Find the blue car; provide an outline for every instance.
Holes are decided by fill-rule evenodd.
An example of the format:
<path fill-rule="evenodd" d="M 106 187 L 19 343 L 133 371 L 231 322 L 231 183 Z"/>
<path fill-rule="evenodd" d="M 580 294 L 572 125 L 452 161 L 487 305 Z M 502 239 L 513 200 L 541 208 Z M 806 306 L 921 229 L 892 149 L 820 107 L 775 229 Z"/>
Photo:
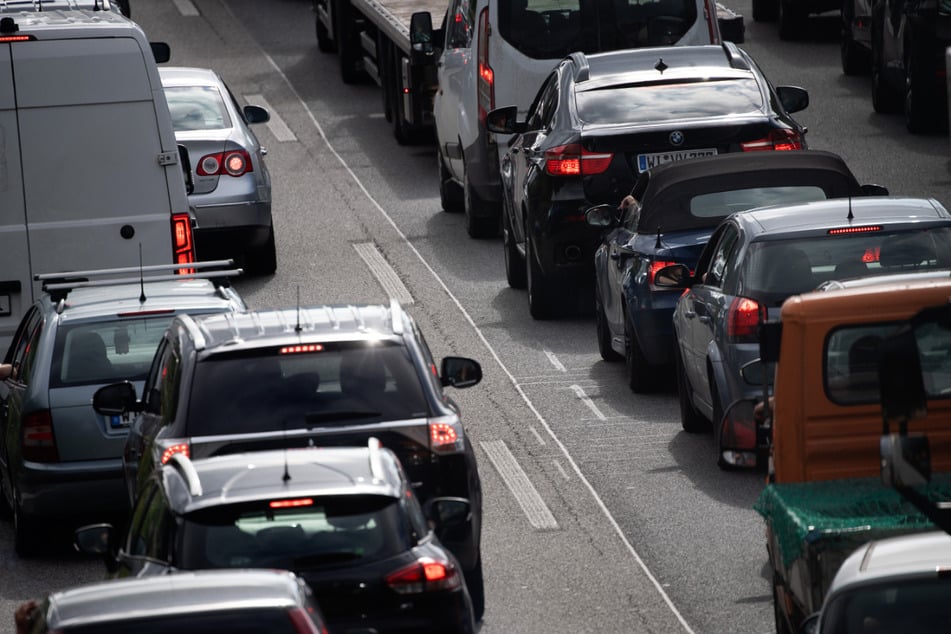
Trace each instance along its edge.
<path fill-rule="evenodd" d="M 596 318 L 599 350 L 604 361 L 626 361 L 629 385 L 634 392 L 646 392 L 657 387 L 663 369 L 673 367 L 675 346 L 672 314 L 683 289 L 658 288 L 654 280 L 657 270 L 672 264 L 682 264 L 693 270 L 704 247 L 717 225 L 731 213 L 765 205 L 796 203 L 842 197 L 888 193 L 883 186 L 860 185 L 841 157 L 829 152 L 804 150 L 789 152 L 736 153 L 664 164 L 641 174 L 631 194 L 637 203 L 620 212 L 613 205 L 600 205 L 586 211 L 587 224 L 602 229 L 602 242 L 595 254 L 596 284 Z"/>

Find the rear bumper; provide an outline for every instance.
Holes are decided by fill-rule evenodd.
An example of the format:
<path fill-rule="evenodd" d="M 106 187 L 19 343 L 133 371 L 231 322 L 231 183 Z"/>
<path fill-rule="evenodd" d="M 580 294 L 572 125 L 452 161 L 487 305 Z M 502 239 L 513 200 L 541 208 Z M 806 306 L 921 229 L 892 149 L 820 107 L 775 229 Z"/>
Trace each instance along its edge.
<path fill-rule="evenodd" d="M 584 212 L 592 204 L 584 199 L 570 201 L 553 201 L 544 214 L 544 218 L 539 218 L 532 228 L 533 251 L 538 259 L 539 265 L 546 276 L 569 275 L 578 275 L 593 282 L 594 276 L 594 255 L 601 243 L 601 235 L 598 230 L 586 224 Z"/>
<path fill-rule="evenodd" d="M 674 361 L 675 334 L 673 324 L 673 315 L 680 293 L 674 292 L 647 292 L 643 301 L 628 302 L 628 311 L 641 351 L 650 365 L 661 366 L 671 366 Z"/>
<path fill-rule="evenodd" d="M 70 518 L 89 520 L 124 518 L 130 509 L 122 475 L 120 459 L 49 464 L 26 462 L 15 476 L 20 498 L 20 506 L 24 514 L 31 517 L 54 519 Z"/>

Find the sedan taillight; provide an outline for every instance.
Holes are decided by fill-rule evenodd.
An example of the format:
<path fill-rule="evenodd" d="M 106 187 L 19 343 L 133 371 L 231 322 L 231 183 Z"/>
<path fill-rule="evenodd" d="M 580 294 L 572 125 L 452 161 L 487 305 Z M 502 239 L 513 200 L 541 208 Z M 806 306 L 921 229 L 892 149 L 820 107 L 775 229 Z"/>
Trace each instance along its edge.
<path fill-rule="evenodd" d="M 50 411 L 46 410 L 40 410 L 26 415 L 23 420 L 21 433 L 22 437 L 22 455 L 24 460 L 35 462 L 51 463 L 59 461 Z"/>
<path fill-rule="evenodd" d="M 441 417 L 429 418 L 428 423 L 430 438 L 430 448 L 434 453 L 443 454 L 451 454 L 460 453 L 465 450 L 465 432 L 457 415 L 450 415 Z"/>
<path fill-rule="evenodd" d="M 772 130 L 765 138 L 739 143 L 743 151 L 777 151 L 802 150 L 802 141 L 797 131 L 790 129 L 780 128 Z"/>
<path fill-rule="evenodd" d="M 608 168 L 613 158 L 613 153 L 597 153 L 588 151 L 580 144 L 569 144 L 549 149 L 544 154 L 546 172 L 551 175 L 564 177 L 593 175 L 605 172 Z"/>
<path fill-rule="evenodd" d="M 230 151 L 206 155 L 201 158 L 195 172 L 200 176 L 226 175 L 237 177 L 253 171 L 250 155 L 246 150 L 230 150 Z"/>
<path fill-rule="evenodd" d="M 727 318 L 727 337 L 734 342 L 752 343 L 758 341 L 758 326 L 766 317 L 764 306 L 752 299 L 741 297 L 736 297 L 731 304 Z"/>
<path fill-rule="evenodd" d="M 453 563 L 446 561 L 442 561 L 427 557 L 423 557 L 407 566 L 387 575 L 385 579 L 388 586 L 400 594 L 419 594 L 430 592 L 450 591 L 459 588 L 462 583 L 462 575 Z"/>

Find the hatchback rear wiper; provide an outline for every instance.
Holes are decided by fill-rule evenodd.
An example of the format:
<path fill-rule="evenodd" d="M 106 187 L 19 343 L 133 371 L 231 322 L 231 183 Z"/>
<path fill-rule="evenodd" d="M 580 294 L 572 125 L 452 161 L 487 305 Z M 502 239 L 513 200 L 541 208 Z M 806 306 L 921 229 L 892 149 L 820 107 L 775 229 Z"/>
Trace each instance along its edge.
<path fill-rule="evenodd" d="M 362 411 L 352 410 L 344 411 L 314 412 L 305 413 L 305 420 L 308 425 L 326 422 L 379 417 L 383 414 L 379 412 L 367 410 Z"/>

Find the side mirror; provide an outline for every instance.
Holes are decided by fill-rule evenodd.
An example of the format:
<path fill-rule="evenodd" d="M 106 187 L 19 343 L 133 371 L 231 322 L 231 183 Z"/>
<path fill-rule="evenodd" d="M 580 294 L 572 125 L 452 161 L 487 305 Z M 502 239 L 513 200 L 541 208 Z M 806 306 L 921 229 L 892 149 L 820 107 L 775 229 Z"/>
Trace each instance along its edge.
<path fill-rule="evenodd" d="M 96 524 L 80 527 L 74 531 L 74 547 L 77 551 L 85 554 L 101 556 L 109 573 L 115 572 L 117 568 L 116 564 L 113 526 L 109 524 Z"/>
<path fill-rule="evenodd" d="M 471 359 L 460 357 L 445 357 L 441 363 L 440 379 L 443 386 L 450 386 L 461 389 L 471 387 L 479 383 L 482 378 L 482 371 L 479 363 Z"/>
<path fill-rule="evenodd" d="M 590 208 L 585 211 L 585 217 L 586 223 L 590 226 L 601 229 L 608 229 L 613 228 L 617 222 L 618 208 L 608 204 L 601 204 Z"/>
<path fill-rule="evenodd" d="M 884 186 L 875 184 L 862 184 L 860 187 L 861 196 L 888 196 L 889 192 L 888 188 Z"/>
<path fill-rule="evenodd" d="M 881 475 L 883 483 L 888 486 L 899 488 L 919 486 L 927 484 L 930 480 L 931 470 L 930 449 L 929 442 L 926 436 L 922 434 L 911 434 L 905 435 L 894 433 L 881 436 L 880 441 Z"/>
<path fill-rule="evenodd" d="M 93 395 L 93 408 L 97 413 L 107 416 L 120 416 L 132 411 L 138 411 L 138 403 L 134 386 L 131 382 L 125 381 L 108 385 L 98 389 Z"/>
<path fill-rule="evenodd" d="M 410 43 L 414 52 L 426 53 L 430 53 L 434 50 L 433 39 L 433 31 L 431 14 L 428 12 L 416 12 L 411 15 L 410 28 Z"/>
<path fill-rule="evenodd" d="M 433 522 L 437 529 L 461 526 L 468 522 L 471 512 L 471 505 L 468 499 L 459 497 L 437 497 L 429 500 L 425 503 L 423 509 L 427 518 Z"/>
<path fill-rule="evenodd" d="M 761 362 L 766 363 L 778 363 L 780 356 L 780 347 L 782 335 L 782 323 L 778 321 L 772 322 L 764 322 L 759 327 L 759 354 Z"/>
<path fill-rule="evenodd" d="M 782 106 L 786 112 L 790 114 L 801 111 L 808 107 L 809 103 L 809 96 L 807 91 L 801 87 L 791 86 L 778 86 L 775 90 Z"/>
<path fill-rule="evenodd" d="M 269 112 L 263 107 L 251 105 L 248 105 L 243 107 L 243 113 L 246 120 L 249 124 L 262 123 L 267 123 L 270 119 Z"/>
<path fill-rule="evenodd" d="M 518 110 L 517 106 L 506 106 L 490 111 L 486 117 L 486 128 L 491 132 L 508 135 L 519 133 L 525 130 L 524 123 L 518 124 Z"/>
<path fill-rule="evenodd" d="M 746 363 L 741 367 L 740 372 L 741 376 L 748 385 L 755 386 L 762 386 L 770 383 L 769 378 L 764 370 L 764 365 L 759 359 L 755 359 Z"/>
<path fill-rule="evenodd" d="M 170 59 L 170 46 L 164 42 L 150 42 L 150 46 L 156 63 L 160 64 L 168 62 Z"/>
<path fill-rule="evenodd" d="M 691 275 L 690 270 L 685 264 L 673 264 L 661 268 L 655 273 L 654 280 L 655 285 L 662 288 L 681 289 L 689 287 L 691 280 Z"/>

